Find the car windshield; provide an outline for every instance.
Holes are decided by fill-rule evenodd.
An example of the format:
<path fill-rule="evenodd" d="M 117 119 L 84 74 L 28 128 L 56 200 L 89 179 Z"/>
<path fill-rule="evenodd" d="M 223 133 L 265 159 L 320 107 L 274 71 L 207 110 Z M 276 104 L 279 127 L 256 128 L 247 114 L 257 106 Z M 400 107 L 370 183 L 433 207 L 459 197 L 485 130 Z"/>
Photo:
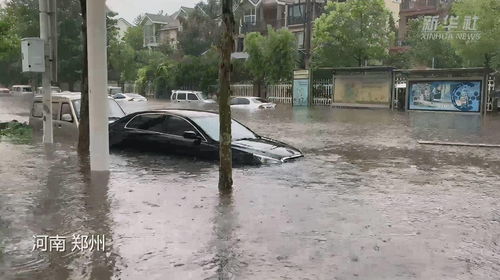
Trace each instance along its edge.
<path fill-rule="evenodd" d="M 254 103 L 268 103 L 268 101 L 262 98 L 255 98 L 254 101 Z"/>
<path fill-rule="evenodd" d="M 108 108 L 109 118 L 112 119 L 117 119 L 122 117 L 125 116 L 123 109 L 119 106 L 117 102 L 111 99 L 108 99 Z M 78 100 L 73 100 L 73 105 L 78 119 L 80 119 L 81 99 L 76 99 Z"/>
<path fill-rule="evenodd" d="M 217 115 L 207 117 L 195 117 L 191 118 L 196 124 L 204 130 L 209 137 L 216 141 L 219 141 L 219 116 Z M 232 140 L 254 139 L 258 137 L 250 130 L 234 120 L 232 120 L 231 128 L 232 136 Z"/>

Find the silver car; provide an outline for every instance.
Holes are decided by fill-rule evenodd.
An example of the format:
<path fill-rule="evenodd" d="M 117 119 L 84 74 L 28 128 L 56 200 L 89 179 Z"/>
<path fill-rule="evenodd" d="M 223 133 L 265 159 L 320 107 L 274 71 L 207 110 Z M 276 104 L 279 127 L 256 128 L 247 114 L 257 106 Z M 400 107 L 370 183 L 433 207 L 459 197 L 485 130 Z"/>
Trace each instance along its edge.
<path fill-rule="evenodd" d="M 70 139 L 74 140 L 78 139 L 81 102 L 81 93 L 75 92 L 65 92 L 61 93 L 57 93 L 52 95 L 52 111 L 54 140 L 63 140 Z M 32 106 L 29 119 L 29 123 L 35 132 L 43 130 L 43 96 L 35 96 L 33 100 Z M 109 124 L 126 115 L 124 111 L 117 102 L 110 97 L 108 97 L 109 119 Z"/>
<path fill-rule="evenodd" d="M 204 98 L 202 92 L 198 91 L 180 90 L 172 90 L 171 98 L 172 102 L 189 103 L 208 104 L 212 104 L 217 103 L 213 100 Z"/>

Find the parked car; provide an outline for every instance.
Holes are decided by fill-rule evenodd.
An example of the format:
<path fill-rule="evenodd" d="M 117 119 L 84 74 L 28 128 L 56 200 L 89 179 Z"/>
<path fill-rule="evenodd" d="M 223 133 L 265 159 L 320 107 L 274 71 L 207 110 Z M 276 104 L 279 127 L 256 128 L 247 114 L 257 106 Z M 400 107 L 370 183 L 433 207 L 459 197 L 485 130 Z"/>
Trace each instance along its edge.
<path fill-rule="evenodd" d="M 168 110 L 145 111 L 132 113 L 110 125 L 110 143 L 111 147 L 132 148 L 192 156 L 217 160 L 219 156 L 219 115 L 213 112 L 193 110 L 172 109 Z M 236 163 L 253 164 L 285 162 L 304 156 L 299 150 L 285 143 L 258 135 L 237 121 L 232 120 L 232 151 L 233 159 Z"/>
<path fill-rule="evenodd" d="M 57 137 L 69 139 L 76 139 L 78 136 L 78 129 L 80 118 L 81 93 L 77 92 L 65 92 L 61 93 L 57 93 L 52 95 L 52 115 L 54 131 L 54 137 Z M 43 123 L 43 96 L 35 96 L 33 100 L 29 121 L 30 126 L 32 126 L 34 130 L 42 131 Z M 108 97 L 109 123 L 110 123 L 125 116 L 126 114 L 117 102 L 110 97 Z"/>
<path fill-rule="evenodd" d="M 32 87 L 28 85 L 12 85 L 10 93 L 13 95 L 30 94 L 34 93 L 32 91 Z"/>
<path fill-rule="evenodd" d="M 60 93 L 62 92 L 61 88 L 60 88 L 56 86 L 51 86 L 51 92 L 54 93 Z M 37 94 L 40 94 L 38 95 L 42 94 L 43 87 L 38 87 L 37 90 Z"/>
<path fill-rule="evenodd" d="M 5 95 L 5 94 L 9 94 L 10 92 L 11 91 L 7 88 L 0 88 L 0 94 Z"/>
<path fill-rule="evenodd" d="M 230 106 L 234 108 L 256 109 L 273 109 L 276 107 L 276 103 L 270 102 L 263 98 L 257 97 L 248 97 L 240 96 L 238 97 L 233 97 L 230 102 Z"/>
<path fill-rule="evenodd" d="M 133 93 L 118 93 L 113 95 L 113 99 L 117 100 L 134 101 L 147 101 L 147 98 L 139 94 Z"/>
<path fill-rule="evenodd" d="M 195 91 L 177 90 L 173 90 L 171 96 L 171 100 L 174 102 L 181 102 L 198 103 L 202 103 L 211 104 L 215 103 L 215 101 L 210 99 L 205 99 L 200 91 Z"/>

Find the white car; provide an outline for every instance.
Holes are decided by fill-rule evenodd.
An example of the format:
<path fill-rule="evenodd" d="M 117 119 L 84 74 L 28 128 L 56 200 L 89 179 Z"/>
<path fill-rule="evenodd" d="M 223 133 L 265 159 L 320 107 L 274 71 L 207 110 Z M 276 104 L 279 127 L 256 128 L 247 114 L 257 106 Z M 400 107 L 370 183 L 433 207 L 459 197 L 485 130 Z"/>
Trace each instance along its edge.
<path fill-rule="evenodd" d="M 64 92 L 60 93 L 56 93 L 52 95 L 52 107 L 53 129 L 54 136 L 56 140 L 73 139 L 77 139 L 80 117 L 81 93 L 77 92 Z M 43 127 L 43 96 L 34 96 L 29 119 L 29 123 L 32 127 L 34 131 L 41 131 Z M 108 97 L 109 124 L 111 123 L 124 116 L 125 116 L 125 113 L 118 103 L 110 97 Z"/>
<path fill-rule="evenodd" d="M 248 97 L 240 96 L 238 97 L 233 97 L 230 102 L 230 106 L 233 108 L 258 109 L 274 109 L 276 106 L 276 104 L 259 97 Z"/>
<path fill-rule="evenodd" d="M 195 103 L 206 104 L 210 104 L 217 103 L 213 100 L 209 99 L 205 99 L 200 91 L 178 90 L 172 90 L 171 99 L 174 102 L 180 102 Z"/>
<path fill-rule="evenodd" d="M 11 91 L 7 88 L 0 88 L 0 94 L 9 94 L 10 92 Z"/>
<path fill-rule="evenodd" d="M 13 85 L 12 88 L 13 89 L 9 92 L 13 95 L 31 94 L 33 93 L 32 88 L 31 86 L 27 85 Z"/>
<path fill-rule="evenodd" d="M 113 99 L 117 100 L 134 101 L 147 101 L 147 98 L 139 94 L 133 93 L 118 93 L 113 95 Z"/>

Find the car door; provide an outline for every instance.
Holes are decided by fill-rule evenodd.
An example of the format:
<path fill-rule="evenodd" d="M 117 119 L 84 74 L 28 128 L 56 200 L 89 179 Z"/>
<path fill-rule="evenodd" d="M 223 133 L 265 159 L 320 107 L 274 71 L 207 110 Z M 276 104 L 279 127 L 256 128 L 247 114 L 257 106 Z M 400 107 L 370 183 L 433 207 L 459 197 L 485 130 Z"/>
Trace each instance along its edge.
<path fill-rule="evenodd" d="M 168 137 L 164 137 L 160 131 L 164 131 L 165 122 L 164 122 L 166 115 L 161 113 L 143 113 L 145 114 L 140 114 L 131 119 L 124 127 L 124 133 L 121 137 L 120 141 L 122 146 L 144 150 L 158 151 L 163 150 L 169 146 L 164 146 L 165 143 L 168 144 Z"/>
<path fill-rule="evenodd" d="M 165 133 L 169 135 L 170 141 L 170 149 L 174 152 L 178 154 L 194 155 L 198 155 L 200 150 L 200 146 L 204 140 L 205 143 L 206 141 L 204 138 L 194 126 L 184 118 L 177 116 L 172 115 L 168 115 L 165 121 Z M 184 138 L 184 132 L 191 131 L 196 133 L 201 139 L 190 139 Z"/>
<path fill-rule="evenodd" d="M 65 139 L 71 139 L 76 140 L 78 137 L 78 132 L 79 134 L 78 128 L 77 121 L 71 107 L 70 103 L 66 101 L 61 103 L 59 118 L 59 120 L 53 122 L 57 122 L 55 130 L 58 131 L 58 134 Z"/>
<path fill-rule="evenodd" d="M 178 102 L 185 102 L 186 100 L 186 93 L 177 93 L 176 100 Z"/>
<path fill-rule="evenodd" d="M 200 100 L 196 94 L 192 93 L 188 93 L 187 96 L 187 98 L 188 102 L 192 102 L 196 103 L 200 101 Z"/>

